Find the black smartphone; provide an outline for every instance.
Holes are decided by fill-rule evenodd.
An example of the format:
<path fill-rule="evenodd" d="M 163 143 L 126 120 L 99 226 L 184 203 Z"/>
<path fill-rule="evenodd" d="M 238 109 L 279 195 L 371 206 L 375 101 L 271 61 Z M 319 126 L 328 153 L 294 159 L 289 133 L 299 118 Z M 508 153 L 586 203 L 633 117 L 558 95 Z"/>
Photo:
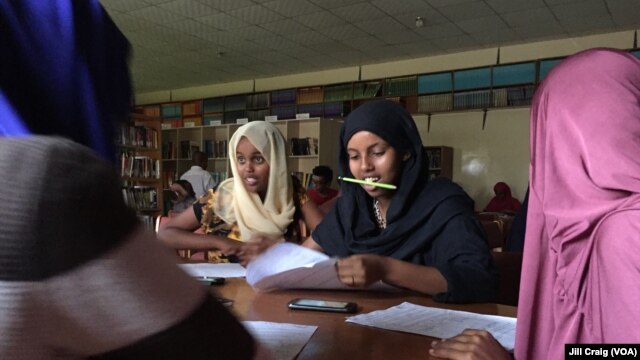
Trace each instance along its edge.
<path fill-rule="evenodd" d="M 297 298 L 292 300 L 287 304 L 290 309 L 308 310 L 325 311 L 329 312 L 350 313 L 355 313 L 357 310 L 357 304 L 352 302 L 334 301 L 323 300 L 315 299 L 309 299 Z"/>
<path fill-rule="evenodd" d="M 200 277 L 196 277 L 197 280 L 206 285 L 212 286 L 213 285 L 221 285 L 225 283 L 225 278 L 221 277 L 216 277 L 202 276 Z"/>

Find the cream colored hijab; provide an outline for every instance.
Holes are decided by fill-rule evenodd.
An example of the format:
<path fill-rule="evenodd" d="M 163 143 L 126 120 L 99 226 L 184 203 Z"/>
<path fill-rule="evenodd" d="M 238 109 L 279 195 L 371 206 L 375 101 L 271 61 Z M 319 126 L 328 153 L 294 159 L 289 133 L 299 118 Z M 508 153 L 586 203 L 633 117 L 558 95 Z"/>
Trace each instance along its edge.
<path fill-rule="evenodd" d="M 231 138 L 229 144 L 230 163 L 233 177 L 222 182 L 218 188 L 217 201 L 213 211 L 228 224 L 237 223 L 240 229 L 242 241 L 248 241 L 254 234 L 263 234 L 273 236 L 283 236 L 293 219 L 295 210 L 293 200 L 292 181 L 287 169 L 285 141 L 283 136 L 273 124 L 263 121 L 253 121 L 240 127 Z M 234 178 L 239 178 L 236 160 L 236 148 L 242 137 L 246 137 L 264 157 L 269 165 L 269 182 L 264 202 L 260 199 L 259 194 L 247 192 L 241 181 L 234 181 Z"/>

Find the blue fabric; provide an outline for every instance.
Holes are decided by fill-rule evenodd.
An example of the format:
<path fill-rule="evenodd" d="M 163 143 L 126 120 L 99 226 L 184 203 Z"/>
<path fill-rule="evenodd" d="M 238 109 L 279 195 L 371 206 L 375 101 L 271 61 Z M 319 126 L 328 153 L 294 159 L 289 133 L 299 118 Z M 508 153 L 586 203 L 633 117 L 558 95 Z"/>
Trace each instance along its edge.
<path fill-rule="evenodd" d="M 131 91 L 128 65 L 129 43 L 96 0 L 71 1 L 67 0 L 25 1 L 15 0 L 0 2 L 0 132 L 0 136 L 19 136 L 27 134 L 60 135 L 87 146 L 109 160 L 115 161 L 115 137 L 117 126 L 125 120 L 131 104 Z"/>

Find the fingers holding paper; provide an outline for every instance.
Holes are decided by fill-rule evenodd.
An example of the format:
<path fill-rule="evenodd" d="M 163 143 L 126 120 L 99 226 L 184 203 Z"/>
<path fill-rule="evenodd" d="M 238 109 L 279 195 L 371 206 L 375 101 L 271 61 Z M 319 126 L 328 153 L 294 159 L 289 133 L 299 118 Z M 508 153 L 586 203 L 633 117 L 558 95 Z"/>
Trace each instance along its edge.
<path fill-rule="evenodd" d="M 241 265 L 245 266 L 256 257 L 265 251 L 272 246 L 283 241 L 282 237 L 274 237 L 266 235 L 261 234 L 257 234 L 252 237 L 249 241 L 245 243 L 241 246 L 236 254 L 240 260 Z"/>
<path fill-rule="evenodd" d="M 466 329 L 461 333 L 451 338 L 432 342 L 429 354 L 443 359 L 462 360 L 470 359 L 479 360 L 509 360 L 513 359 L 510 353 L 506 351 L 494 337 L 488 332 L 484 330 Z"/>
<path fill-rule="evenodd" d="M 363 288 L 383 279 L 385 271 L 383 257 L 377 255 L 367 254 L 361 255 L 354 255 L 338 260 L 336 264 L 336 267 L 340 281 L 346 285 L 359 288 Z"/>

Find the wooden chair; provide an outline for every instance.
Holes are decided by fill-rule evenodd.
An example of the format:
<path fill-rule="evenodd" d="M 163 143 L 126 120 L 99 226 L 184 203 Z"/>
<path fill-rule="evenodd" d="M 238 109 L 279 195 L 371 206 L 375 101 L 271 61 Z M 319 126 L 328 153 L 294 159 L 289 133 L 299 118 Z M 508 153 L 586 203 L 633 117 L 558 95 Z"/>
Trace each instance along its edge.
<path fill-rule="evenodd" d="M 519 295 L 521 271 L 522 267 L 522 253 L 518 252 L 492 252 L 492 256 L 500 277 L 498 293 L 496 299 L 496 303 L 514 306 L 517 306 Z"/>
<path fill-rule="evenodd" d="M 504 230 L 504 223 L 500 220 L 494 220 L 490 221 L 481 221 L 486 237 L 489 248 L 493 251 L 501 251 L 504 245 L 505 240 L 506 236 Z"/>

